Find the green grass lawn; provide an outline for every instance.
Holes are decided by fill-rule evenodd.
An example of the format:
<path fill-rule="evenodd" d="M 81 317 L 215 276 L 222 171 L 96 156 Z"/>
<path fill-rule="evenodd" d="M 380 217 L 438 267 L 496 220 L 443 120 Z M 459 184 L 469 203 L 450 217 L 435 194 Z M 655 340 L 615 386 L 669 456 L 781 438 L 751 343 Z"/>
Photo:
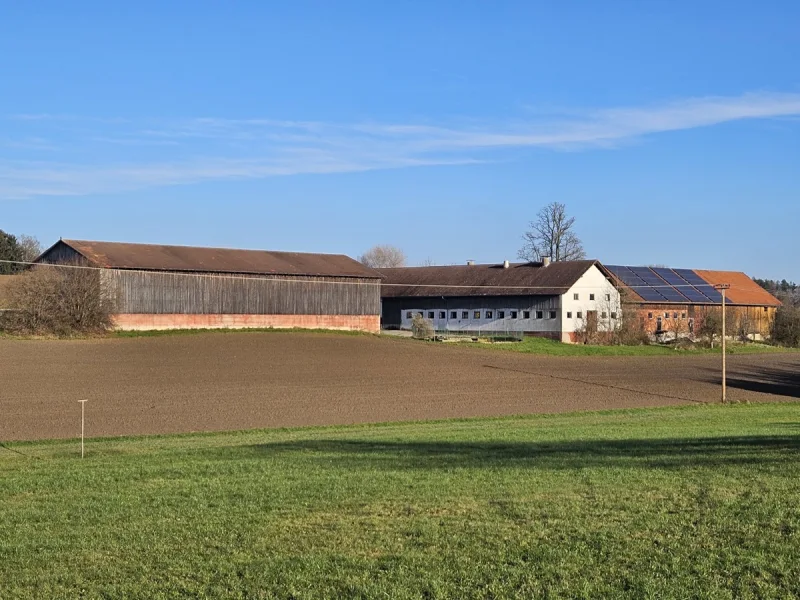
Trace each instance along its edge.
<path fill-rule="evenodd" d="M 458 345 L 542 355 L 563 356 L 680 356 L 704 354 L 720 354 L 722 349 L 718 346 L 712 349 L 708 348 L 699 348 L 683 349 L 665 345 L 644 345 L 634 346 L 612 345 L 607 346 L 597 345 L 567 344 L 543 338 L 530 336 L 524 338 L 522 342 L 499 343 L 459 343 Z M 726 345 L 728 354 L 748 354 L 778 352 L 796 352 L 797 349 L 784 348 L 761 343 L 738 343 L 728 342 Z"/>
<path fill-rule="evenodd" d="M 83 461 L 76 441 L 8 444 L 0 452 L 0 598 L 536 598 L 540 597 L 787 598 L 800 596 L 800 405 L 790 404 L 708 406 L 513 418 L 118 439 L 90 440 Z"/>

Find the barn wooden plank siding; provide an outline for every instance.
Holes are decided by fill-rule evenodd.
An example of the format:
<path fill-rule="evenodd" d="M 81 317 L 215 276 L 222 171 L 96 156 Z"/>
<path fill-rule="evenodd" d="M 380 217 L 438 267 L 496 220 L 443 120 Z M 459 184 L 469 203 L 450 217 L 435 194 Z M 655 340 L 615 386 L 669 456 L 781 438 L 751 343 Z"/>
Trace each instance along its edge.
<path fill-rule="evenodd" d="M 110 269 L 103 271 L 103 284 L 115 300 L 118 312 L 126 314 L 243 314 L 326 315 L 380 315 L 380 285 L 377 279 L 309 276 L 243 276 L 239 275 L 133 271 Z"/>
<path fill-rule="evenodd" d="M 60 240 L 37 260 L 42 263 L 81 265 L 98 268 L 103 289 L 115 302 L 117 327 L 124 329 L 154 329 L 224 327 L 295 327 L 378 331 L 380 310 L 380 275 L 347 256 L 319 254 L 65 240 Z"/>

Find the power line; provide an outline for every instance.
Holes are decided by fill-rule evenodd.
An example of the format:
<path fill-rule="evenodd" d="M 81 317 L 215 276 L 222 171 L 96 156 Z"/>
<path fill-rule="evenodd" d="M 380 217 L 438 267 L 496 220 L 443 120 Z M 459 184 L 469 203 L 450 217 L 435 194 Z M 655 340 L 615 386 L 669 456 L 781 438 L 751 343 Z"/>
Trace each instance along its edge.
<path fill-rule="evenodd" d="M 387 283 L 379 280 L 371 281 L 336 281 L 295 278 L 288 274 L 283 277 L 273 277 L 256 274 L 237 275 L 220 273 L 184 272 L 106 267 L 99 267 L 84 265 L 44 263 L 39 262 L 4 260 L 0 259 L 0 264 L 10 264 L 30 266 L 101 271 L 117 271 L 129 273 L 154 274 L 162 276 L 210 278 L 230 280 L 288 282 L 326 285 L 377 285 L 384 287 L 435 289 L 453 289 L 545 290 L 549 291 L 562 289 L 566 291 L 586 289 L 596 290 L 598 286 L 559 286 L 555 285 L 539 286 L 502 285 L 498 284 L 476 284 L 472 285 L 462 284 L 427 284 L 405 283 Z M 694 284 L 630 285 L 622 283 L 619 287 L 626 289 L 656 289 L 697 288 Z M 331 275 L 322 277 L 340 277 L 344 279 L 351 279 L 358 276 L 350 275 Z M 748 290 L 744 287 L 731 285 L 729 289 Z M 673 303 L 680 304 L 685 302 L 671 302 L 665 298 L 664 302 L 651 301 L 657 303 Z M 693 302 L 687 299 L 688 304 L 705 304 L 705 302 Z"/>

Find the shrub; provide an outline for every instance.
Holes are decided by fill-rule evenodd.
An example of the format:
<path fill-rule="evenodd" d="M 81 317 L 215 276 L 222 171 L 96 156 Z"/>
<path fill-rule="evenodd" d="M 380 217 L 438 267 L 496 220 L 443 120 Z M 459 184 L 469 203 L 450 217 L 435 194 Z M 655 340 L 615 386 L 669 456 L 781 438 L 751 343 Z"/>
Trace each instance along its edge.
<path fill-rule="evenodd" d="M 412 328 L 412 336 L 416 339 L 431 339 L 434 337 L 435 333 L 432 322 L 424 318 L 421 314 L 418 313 L 413 316 L 411 328 Z"/>
<path fill-rule="evenodd" d="M 5 330 L 21 334 L 51 334 L 63 336 L 79 333 L 103 332 L 113 326 L 114 300 L 102 289 L 99 271 L 85 269 L 46 267 L 42 266 L 33 268 L 20 276 L 8 286 L 7 294 L 10 310 L 5 315 L 2 326 Z"/>
<path fill-rule="evenodd" d="M 785 304 L 777 309 L 772 326 L 771 337 L 773 342 L 780 345 L 791 347 L 800 347 L 800 307 L 786 306 Z"/>

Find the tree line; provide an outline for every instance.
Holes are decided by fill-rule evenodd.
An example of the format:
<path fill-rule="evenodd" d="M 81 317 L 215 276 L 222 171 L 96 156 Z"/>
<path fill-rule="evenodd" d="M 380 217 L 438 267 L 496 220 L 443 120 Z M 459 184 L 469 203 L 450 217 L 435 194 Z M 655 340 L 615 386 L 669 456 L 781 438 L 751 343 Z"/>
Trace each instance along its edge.
<path fill-rule="evenodd" d="M 33 236 L 24 234 L 18 235 L 14 235 L 6 232 L 0 229 L 0 260 L 14 262 L 0 262 L 0 275 L 17 273 L 25 269 L 25 265 L 20 263 L 31 262 L 37 258 L 42 252 L 42 246 L 38 239 Z"/>

